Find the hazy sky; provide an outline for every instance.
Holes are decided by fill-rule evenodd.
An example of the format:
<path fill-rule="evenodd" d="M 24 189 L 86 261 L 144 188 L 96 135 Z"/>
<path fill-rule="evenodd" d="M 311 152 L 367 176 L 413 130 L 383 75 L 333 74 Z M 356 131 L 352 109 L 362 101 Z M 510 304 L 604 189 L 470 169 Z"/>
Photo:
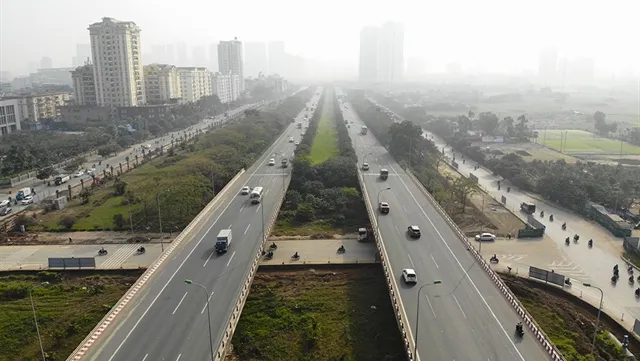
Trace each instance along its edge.
<path fill-rule="evenodd" d="M 581 1 L 575 0 L 467 0 L 436 1 L 432 0 L 324 0 L 320 1 L 264 0 L 225 1 L 195 0 L 169 1 L 165 0 L 0 0 L 0 69 L 11 71 L 14 75 L 26 72 L 28 62 L 37 61 L 44 55 L 53 58 L 53 67 L 70 66 L 76 43 L 89 43 L 88 25 L 107 17 L 136 22 L 142 29 L 143 50 L 149 50 L 151 45 L 184 41 L 191 46 L 237 37 L 241 40 L 284 40 L 288 52 L 313 59 L 336 60 L 355 64 L 358 58 L 360 28 L 366 25 L 379 24 L 387 20 L 405 23 L 405 57 L 423 57 L 435 68 L 451 61 L 458 61 L 466 68 L 479 66 L 488 71 L 519 71 L 525 68 L 536 69 L 540 49 L 547 45 L 555 45 L 571 56 L 595 56 L 597 68 L 615 70 L 632 65 L 638 72 L 640 65 L 640 27 L 637 22 L 640 5 L 638 0 Z"/>

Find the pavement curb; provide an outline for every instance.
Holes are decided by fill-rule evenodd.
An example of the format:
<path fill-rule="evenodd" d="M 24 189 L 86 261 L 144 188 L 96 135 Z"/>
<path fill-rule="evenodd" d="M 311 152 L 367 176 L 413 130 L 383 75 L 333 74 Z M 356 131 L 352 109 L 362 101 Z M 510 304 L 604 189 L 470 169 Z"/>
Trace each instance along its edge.
<path fill-rule="evenodd" d="M 235 182 L 246 172 L 243 168 L 216 196 L 191 222 L 174 240 L 164 253 L 154 262 L 140 278 L 116 304 L 89 334 L 67 359 L 67 361 L 74 361 L 81 360 L 114 320 L 138 293 L 151 277 L 160 267 L 169 256 L 183 241 L 186 237 L 201 220 L 210 213 L 213 208 L 222 200 L 227 192 L 233 187 Z"/>
<path fill-rule="evenodd" d="M 551 360 L 556 361 L 566 361 L 555 345 L 549 341 L 545 333 L 537 324 L 521 303 L 486 261 L 482 257 L 468 240 L 468 239 L 460 229 L 433 197 L 418 180 L 410 169 L 406 169 L 406 172 L 412 180 L 426 196 L 434 207 L 443 217 L 458 236 L 458 237 L 472 254 L 478 263 L 502 293 L 512 307 L 524 321 L 538 341 L 549 355 Z"/>

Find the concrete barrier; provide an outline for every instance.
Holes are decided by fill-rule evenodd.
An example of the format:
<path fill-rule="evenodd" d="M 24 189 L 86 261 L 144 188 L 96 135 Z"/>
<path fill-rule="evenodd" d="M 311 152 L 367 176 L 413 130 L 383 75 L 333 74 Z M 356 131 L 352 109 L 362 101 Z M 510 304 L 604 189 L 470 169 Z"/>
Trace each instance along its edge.
<path fill-rule="evenodd" d="M 366 207 L 372 226 L 378 251 L 380 255 L 381 262 L 389 290 L 390 297 L 392 302 L 392 306 L 396 315 L 396 320 L 402 336 L 406 351 L 408 361 L 414 361 L 413 349 L 415 351 L 415 345 L 413 341 L 412 333 L 404 307 L 400 298 L 397 284 L 397 280 L 394 275 L 393 269 L 388 265 L 388 256 L 381 237 L 376 220 L 375 210 L 366 194 L 366 186 L 362 175 L 359 170 L 357 173 Z"/>
<path fill-rule="evenodd" d="M 90 349 L 101 336 L 114 321 L 115 319 L 135 297 L 142 288 L 170 255 L 174 252 L 177 247 L 188 242 L 183 242 L 196 226 L 200 224 L 205 217 L 209 215 L 217 204 L 226 197 L 230 189 L 234 188 L 237 180 L 246 172 L 243 168 L 236 175 L 196 217 L 192 221 L 176 238 L 159 258 L 149 268 L 105 316 L 74 351 L 67 359 L 67 361 L 73 361 L 82 360 Z"/>
<path fill-rule="evenodd" d="M 425 195 L 436 209 L 443 217 L 474 257 L 478 263 L 495 284 L 516 312 L 524 321 L 533 334 L 549 355 L 551 360 L 556 361 L 565 361 L 564 357 L 551 341 L 520 302 L 498 275 L 494 272 L 489 263 L 484 260 L 481 255 L 471 243 L 462 231 L 415 176 L 410 169 L 406 169 L 407 173 L 412 180 Z"/>

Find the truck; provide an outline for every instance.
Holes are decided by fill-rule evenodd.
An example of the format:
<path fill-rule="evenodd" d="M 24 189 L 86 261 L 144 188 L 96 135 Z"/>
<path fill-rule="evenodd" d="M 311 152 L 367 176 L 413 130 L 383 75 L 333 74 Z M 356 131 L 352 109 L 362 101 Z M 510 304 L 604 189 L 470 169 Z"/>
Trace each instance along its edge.
<path fill-rule="evenodd" d="M 374 240 L 374 236 L 373 231 L 371 228 L 359 228 L 358 231 L 358 241 L 361 242 L 373 241 Z"/>
<path fill-rule="evenodd" d="M 27 187 L 25 188 L 20 189 L 16 195 L 16 200 L 20 201 L 21 200 L 28 196 L 32 194 L 31 188 Z"/>
<path fill-rule="evenodd" d="M 389 179 L 388 178 L 389 172 L 388 170 L 383 168 L 383 169 L 380 170 L 380 179 L 385 180 Z"/>
<path fill-rule="evenodd" d="M 228 251 L 232 240 L 232 230 L 230 229 L 224 229 L 219 232 L 219 233 L 216 239 L 215 249 L 218 254 L 225 253 Z"/>
<path fill-rule="evenodd" d="M 368 128 L 366 126 L 362 126 L 361 129 L 361 135 L 367 135 L 368 131 Z"/>
<path fill-rule="evenodd" d="M 288 160 L 286 159 L 282 159 L 281 164 L 282 168 L 287 168 L 288 166 Z"/>
<path fill-rule="evenodd" d="M 522 211 L 527 214 L 534 214 L 536 211 L 536 206 L 534 203 L 530 202 L 522 202 L 520 206 Z"/>
<path fill-rule="evenodd" d="M 69 181 L 70 180 L 70 176 L 68 175 L 60 175 L 56 177 L 54 182 L 56 186 L 57 185 L 60 185 L 65 183 Z"/>

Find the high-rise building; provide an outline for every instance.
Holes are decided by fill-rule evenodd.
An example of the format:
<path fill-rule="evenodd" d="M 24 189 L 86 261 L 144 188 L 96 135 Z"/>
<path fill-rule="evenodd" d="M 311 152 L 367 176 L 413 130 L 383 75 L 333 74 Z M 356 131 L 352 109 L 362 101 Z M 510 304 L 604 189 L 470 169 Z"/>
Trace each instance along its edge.
<path fill-rule="evenodd" d="M 175 45 L 176 58 L 176 63 L 180 66 L 184 66 L 188 65 L 189 61 L 187 51 L 187 46 L 185 42 L 180 42 Z"/>
<path fill-rule="evenodd" d="M 284 41 L 274 41 L 268 43 L 268 51 L 269 73 L 273 74 L 277 73 L 283 75 L 285 72 L 287 66 L 286 62 L 285 45 Z"/>
<path fill-rule="evenodd" d="M 378 81 L 383 82 L 394 82 L 402 80 L 404 69 L 404 27 L 401 23 L 387 22 L 380 29 L 378 44 Z"/>
<path fill-rule="evenodd" d="M 93 65 L 88 63 L 71 71 L 74 91 L 74 100 L 76 105 L 95 105 L 97 104 Z"/>
<path fill-rule="evenodd" d="M 226 74 L 216 73 L 212 75 L 212 90 L 213 94 L 217 95 L 221 103 L 225 104 L 233 101 L 238 99 L 240 95 L 240 77 L 235 74 Z"/>
<path fill-rule="evenodd" d="M 44 56 L 46 57 L 42 57 L 40 61 L 40 69 L 51 69 L 52 67 L 52 59 L 49 57 Z"/>
<path fill-rule="evenodd" d="M 233 74 L 240 76 L 240 90 L 244 92 L 244 80 L 243 57 L 243 51 L 242 42 L 238 41 L 236 37 L 234 40 L 228 41 L 221 41 L 218 45 L 218 52 L 219 72 L 224 75 Z"/>
<path fill-rule="evenodd" d="M 549 47 L 542 50 L 540 54 L 538 69 L 538 77 L 540 81 L 546 84 L 551 84 L 556 80 L 558 73 L 558 51 L 554 48 Z"/>
<path fill-rule="evenodd" d="M 181 92 L 179 75 L 176 67 L 172 65 L 162 64 L 153 64 L 144 66 L 144 73 L 146 100 L 147 104 L 161 104 L 173 99 L 181 98 Z"/>
<path fill-rule="evenodd" d="M 177 70 L 180 83 L 180 91 L 183 101 L 188 102 L 195 102 L 203 97 L 212 95 L 211 78 L 211 72 L 205 68 L 191 67 L 178 67 Z"/>
<path fill-rule="evenodd" d="M 76 54 L 72 59 L 72 67 L 76 67 L 83 66 L 87 60 L 91 59 L 91 45 L 89 44 L 76 44 Z"/>
<path fill-rule="evenodd" d="M 204 46 L 195 46 L 192 50 L 192 55 L 191 64 L 196 67 L 207 67 L 208 63 L 207 57 L 206 50 Z"/>
<path fill-rule="evenodd" d="M 210 44 L 209 47 L 209 67 L 212 72 L 215 73 L 219 71 L 218 60 L 218 45 L 216 44 Z"/>
<path fill-rule="evenodd" d="M 104 17 L 102 21 L 89 25 L 96 90 L 96 98 L 99 106 L 136 106 L 144 104 L 146 97 L 144 87 L 143 68 L 141 56 L 140 29 L 134 22 L 116 20 L 112 18 Z"/>
<path fill-rule="evenodd" d="M 246 76 L 257 77 L 260 72 L 267 74 L 268 70 L 267 51 L 266 43 L 262 42 L 246 42 L 244 45 L 244 75 Z"/>
<path fill-rule="evenodd" d="M 14 99 L 0 99 L 0 135 L 5 135 L 17 131 L 21 129 L 21 122 L 24 118 L 21 113 L 21 109 L 18 99 L 12 98 Z"/>
<path fill-rule="evenodd" d="M 377 82 L 378 68 L 378 46 L 379 28 L 377 27 L 369 26 L 362 29 L 360 36 L 359 81 L 364 82 L 368 82 L 370 83 Z"/>

